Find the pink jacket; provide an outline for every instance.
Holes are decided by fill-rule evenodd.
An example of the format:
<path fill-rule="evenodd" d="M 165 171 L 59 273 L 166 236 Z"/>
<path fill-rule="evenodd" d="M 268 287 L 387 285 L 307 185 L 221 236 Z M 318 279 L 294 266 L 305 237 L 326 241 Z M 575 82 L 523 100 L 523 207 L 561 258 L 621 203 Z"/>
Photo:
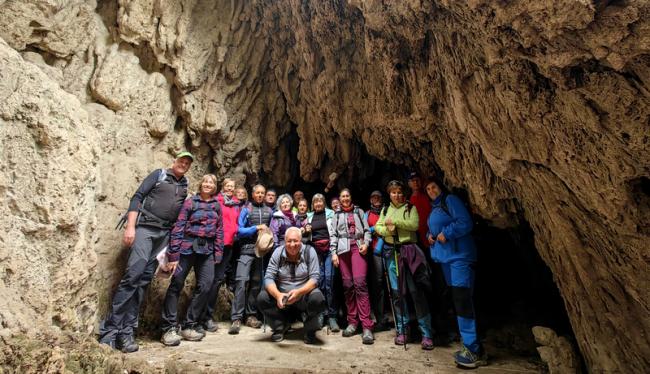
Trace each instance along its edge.
<path fill-rule="evenodd" d="M 238 230 L 238 217 L 240 212 L 240 208 L 238 205 L 230 206 L 226 206 L 224 202 L 224 198 L 221 192 L 217 195 L 217 199 L 221 207 L 223 220 L 224 241 L 224 245 L 227 246 L 233 245 L 235 236 Z M 238 200 L 233 196 L 232 200 L 238 204 Z"/>

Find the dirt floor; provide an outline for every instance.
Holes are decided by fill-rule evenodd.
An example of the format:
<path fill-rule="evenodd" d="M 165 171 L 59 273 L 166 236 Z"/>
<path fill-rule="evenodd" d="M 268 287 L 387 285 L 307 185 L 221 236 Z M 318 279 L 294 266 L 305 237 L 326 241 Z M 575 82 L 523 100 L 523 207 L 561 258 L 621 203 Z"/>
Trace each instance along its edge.
<path fill-rule="evenodd" d="M 239 335 L 227 335 L 228 323 L 220 323 L 217 333 L 210 333 L 200 342 L 183 342 L 177 347 L 165 347 L 158 341 L 141 341 L 140 351 L 133 355 L 148 362 L 152 366 L 163 368 L 173 362 L 180 364 L 186 369 L 194 368 L 196 372 L 261 373 L 324 373 L 328 372 L 363 373 L 460 373 L 468 371 L 456 367 L 452 358 L 452 353 L 459 349 L 458 344 L 448 347 L 436 348 L 432 351 L 423 351 L 418 344 L 408 344 L 406 352 L 403 347 L 393 345 L 394 330 L 375 334 L 375 345 L 362 345 L 360 335 L 349 338 L 343 338 L 340 333 L 328 335 L 327 330 L 323 329 L 317 333 L 318 343 L 314 345 L 305 345 L 302 340 L 302 331 L 299 324 L 294 325 L 295 330 L 286 335 L 284 342 L 274 343 L 270 341 L 271 332 L 243 327 Z M 536 363 L 520 357 L 516 357 L 493 350 L 488 350 L 490 357 L 489 365 L 473 371 L 479 373 L 540 373 L 544 370 Z"/>

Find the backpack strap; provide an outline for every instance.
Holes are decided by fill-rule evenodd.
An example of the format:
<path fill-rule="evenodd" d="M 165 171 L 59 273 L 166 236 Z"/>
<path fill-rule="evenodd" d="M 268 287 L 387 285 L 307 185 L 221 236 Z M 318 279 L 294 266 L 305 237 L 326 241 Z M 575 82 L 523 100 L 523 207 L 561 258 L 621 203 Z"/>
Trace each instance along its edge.
<path fill-rule="evenodd" d="M 309 269 L 311 253 L 311 248 L 313 248 L 309 245 L 305 245 L 305 258 L 308 271 Z"/>
<path fill-rule="evenodd" d="M 359 208 L 355 206 L 354 211 L 356 215 L 357 215 L 363 227 L 364 225 L 364 221 Z"/>
<path fill-rule="evenodd" d="M 442 198 L 440 204 L 441 209 L 448 215 L 451 217 L 451 216 L 446 199 L 447 201 L 448 194 L 444 194 Z"/>
<path fill-rule="evenodd" d="M 156 185 L 157 185 L 165 181 L 167 177 L 166 169 L 165 168 L 161 168 L 159 172 L 158 180 L 157 181 Z"/>

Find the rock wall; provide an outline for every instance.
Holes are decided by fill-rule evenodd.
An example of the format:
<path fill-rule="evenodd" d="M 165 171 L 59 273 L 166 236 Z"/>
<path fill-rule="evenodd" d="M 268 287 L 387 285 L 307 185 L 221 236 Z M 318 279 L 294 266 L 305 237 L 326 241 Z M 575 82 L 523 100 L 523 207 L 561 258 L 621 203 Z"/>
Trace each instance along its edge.
<path fill-rule="evenodd" d="M 287 184 L 292 156 L 283 142 L 294 126 L 299 138 L 300 175 L 307 181 L 324 180 L 333 170 L 342 175 L 341 185 L 359 174 L 361 152 L 423 171 L 442 170 L 448 183 L 468 190 L 473 210 L 500 227 L 516 225 L 521 215 L 532 225 L 538 250 L 555 275 L 581 350 L 591 371 L 639 372 L 648 365 L 649 264 L 647 245 L 650 234 L 650 152 L 648 146 L 650 118 L 650 5 L 645 1 L 548 0 L 543 2 L 474 0 L 466 2 L 440 0 L 258 1 L 29 0 L 0 2 L 0 77 L 0 117 L 2 138 L 2 223 L 11 229 L 1 234 L 0 265 L 3 285 L 0 318 L 3 326 L 28 331 L 31 321 L 89 332 L 105 311 L 111 288 L 119 280 L 125 253 L 112 226 L 138 184 L 150 170 L 170 163 L 173 152 L 188 147 L 200 157 L 190 173 L 193 182 L 207 170 L 250 182 L 264 174 L 273 185 Z M 151 292 L 144 321 L 154 321 L 164 283 Z"/>

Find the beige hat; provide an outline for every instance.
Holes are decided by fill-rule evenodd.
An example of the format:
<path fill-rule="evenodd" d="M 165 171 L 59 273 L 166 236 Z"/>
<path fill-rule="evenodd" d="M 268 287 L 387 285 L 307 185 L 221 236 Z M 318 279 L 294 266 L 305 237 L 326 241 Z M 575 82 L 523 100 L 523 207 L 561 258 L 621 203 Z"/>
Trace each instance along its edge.
<path fill-rule="evenodd" d="M 255 246 L 255 255 L 259 258 L 263 257 L 273 248 L 274 244 L 273 235 L 270 229 L 267 228 L 258 232 L 257 238 Z"/>

